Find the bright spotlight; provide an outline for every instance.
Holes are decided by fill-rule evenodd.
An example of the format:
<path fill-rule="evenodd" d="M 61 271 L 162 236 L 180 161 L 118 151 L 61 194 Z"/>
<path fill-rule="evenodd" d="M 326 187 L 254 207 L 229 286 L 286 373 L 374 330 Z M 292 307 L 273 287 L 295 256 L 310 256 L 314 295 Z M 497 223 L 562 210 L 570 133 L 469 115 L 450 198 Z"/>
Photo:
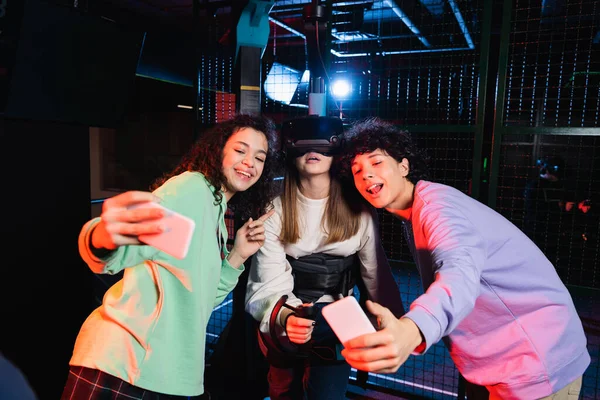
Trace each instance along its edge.
<path fill-rule="evenodd" d="M 341 99 L 344 98 L 350 93 L 351 89 L 351 87 L 348 81 L 344 80 L 337 80 L 332 84 L 331 88 L 332 94 L 335 98 Z"/>

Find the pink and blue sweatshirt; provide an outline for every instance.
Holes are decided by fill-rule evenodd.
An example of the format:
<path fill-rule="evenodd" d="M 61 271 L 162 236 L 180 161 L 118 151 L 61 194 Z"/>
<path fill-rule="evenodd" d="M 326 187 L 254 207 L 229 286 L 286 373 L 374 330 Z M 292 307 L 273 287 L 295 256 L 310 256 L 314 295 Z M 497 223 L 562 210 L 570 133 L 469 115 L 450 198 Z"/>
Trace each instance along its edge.
<path fill-rule="evenodd" d="M 445 342 L 459 371 L 470 382 L 488 387 L 491 399 L 535 399 L 547 396 L 561 389 L 583 374 L 590 362 L 584 331 L 571 297 L 552 264 L 535 244 L 518 228 L 497 212 L 456 189 L 442 184 L 421 181 L 416 184 L 410 219 L 405 224 L 408 242 L 421 275 L 425 293 L 416 299 L 405 316 L 417 323 L 426 341 L 426 350 L 441 339 Z"/>

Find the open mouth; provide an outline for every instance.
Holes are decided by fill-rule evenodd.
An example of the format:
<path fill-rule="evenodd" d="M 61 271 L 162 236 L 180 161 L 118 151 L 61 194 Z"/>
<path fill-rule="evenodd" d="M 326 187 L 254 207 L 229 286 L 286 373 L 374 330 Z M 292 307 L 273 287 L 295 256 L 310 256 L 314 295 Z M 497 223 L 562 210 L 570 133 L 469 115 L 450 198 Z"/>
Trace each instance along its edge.
<path fill-rule="evenodd" d="M 320 161 L 320 157 L 315 153 L 311 152 L 306 155 L 305 159 L 307 162 L 310 161 Z"/>
<path fill-rule="evenodd" d="M 246 178 L 250 178 L 253 176 L 249 173 L 244 171 L 239 170 L 235 170 L 236 173 L 241 176 Z"/>
<path fill-rule="evenodd" d="M 383 186 L 383 184 L 374 184 L 370 186 L 365 190 L 370 194 L 376 194 L 380 192 Z"/>

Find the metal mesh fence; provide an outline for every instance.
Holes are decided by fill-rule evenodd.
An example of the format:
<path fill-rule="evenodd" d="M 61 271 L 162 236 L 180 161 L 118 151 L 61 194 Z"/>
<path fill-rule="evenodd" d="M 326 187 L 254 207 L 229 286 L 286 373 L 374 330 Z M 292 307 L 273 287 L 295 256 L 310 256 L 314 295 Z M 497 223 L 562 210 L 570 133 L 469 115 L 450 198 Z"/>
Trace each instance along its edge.
<path fill-rule="evenodd" d="M 497 209 L 514 223 L 527 232 L 555 265 L 560 276 L 566 284 L 600 288 L 600 269 L 598 255 L 600 243 L 600 222 L 598 211 L 594 206 L 594 199 L 598 197 L 600 188 L 598 184 L 597 169 L 600 164 L 599 136 L 534 135 L 529 133 L 521 135 L 505 135 L 503 141 L 501 167 L 498 179 L 498 198 Z M 534 145 L 538 147 L 542 158 L 556 158 L 558 154 L 564 161 L 558 182 L 552 186 L 540 186 L 539 167 L 533 154 Z"/>
<path fill-rule="evenodd" d="M 500 59 L 500 65 L 506 64 L 506 75 L 504 118 L 500 132 L 501 141 L 499 167 L 497 177 L 497 209 L 526 232 L 538 245 L 554 264 L 562 280 L 569 286 L 587 335 L 592 362 L 584 376 L 581 398 L 594 399 L 599 396 L 600 375 L 599 370 L 599 319 L 591 310 L 598 308 L 599 270 L 598 261 L 600 222 L 595 204 L 598 196 L 598 154 L 600 89 L 600 34 L 597 27 L 600 17 L 600 2 L 596 0 L 567 1 L 550 3 L 518 0 L 513 2 L 508 40 L 500 46 L 507 46 L 507 60 Z"/>
<path fill-rule="evenodd" d="M 508 49 L 505 115 L 498 185 L 499 210 L 525 230 L 536 242 L 554 263 L 562 279 L 568 284 L 600 288 L 597 256 L 599 247 L 598 234 L 600 227 L 594 200 L 598 196 L 597 181 L 598 167 L 598 129 L 544 129 L 548 127 L 565 128 L 599 127 L 600 83 L 600 42 L 597 33 L 600 1 L 566 1 L 543 8 L 540 2 L 518 1 L 514 3 Z M 543 174 L 548 168 L 552 171 L 551 182 Z M 530 128 L 525 134 L 522 128 Z"/>
<path fill-rule="evenodd" d="M 507 81 L 506 102 L 506 126 L 514 126 L 598 127 L 600 123 L 600 39 L 598 35 L 598 26 L 600 11 L 600 3 L 596 0 L 575 0 L 547 3 L 539 1 L 528 1 L 518 0 L 514 2 L 509 48 L 510 52 L 506 77 Z"/>

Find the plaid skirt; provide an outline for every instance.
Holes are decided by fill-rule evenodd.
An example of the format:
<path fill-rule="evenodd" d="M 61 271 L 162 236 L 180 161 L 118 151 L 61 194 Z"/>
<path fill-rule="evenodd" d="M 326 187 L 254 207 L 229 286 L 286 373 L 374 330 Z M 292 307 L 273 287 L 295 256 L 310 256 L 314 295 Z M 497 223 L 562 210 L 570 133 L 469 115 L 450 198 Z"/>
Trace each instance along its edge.
<path fill-rule="evenodd" d="M 116 377 L 98 370 L 77 366 L 71 366 L 61 399 L 63 400 L 161 400 L 165 399 L 174 400 L 193 400 L 208 399 L 210 396 L 179 396 L 163 394 L 140 388 L 130 384 Z"/>

